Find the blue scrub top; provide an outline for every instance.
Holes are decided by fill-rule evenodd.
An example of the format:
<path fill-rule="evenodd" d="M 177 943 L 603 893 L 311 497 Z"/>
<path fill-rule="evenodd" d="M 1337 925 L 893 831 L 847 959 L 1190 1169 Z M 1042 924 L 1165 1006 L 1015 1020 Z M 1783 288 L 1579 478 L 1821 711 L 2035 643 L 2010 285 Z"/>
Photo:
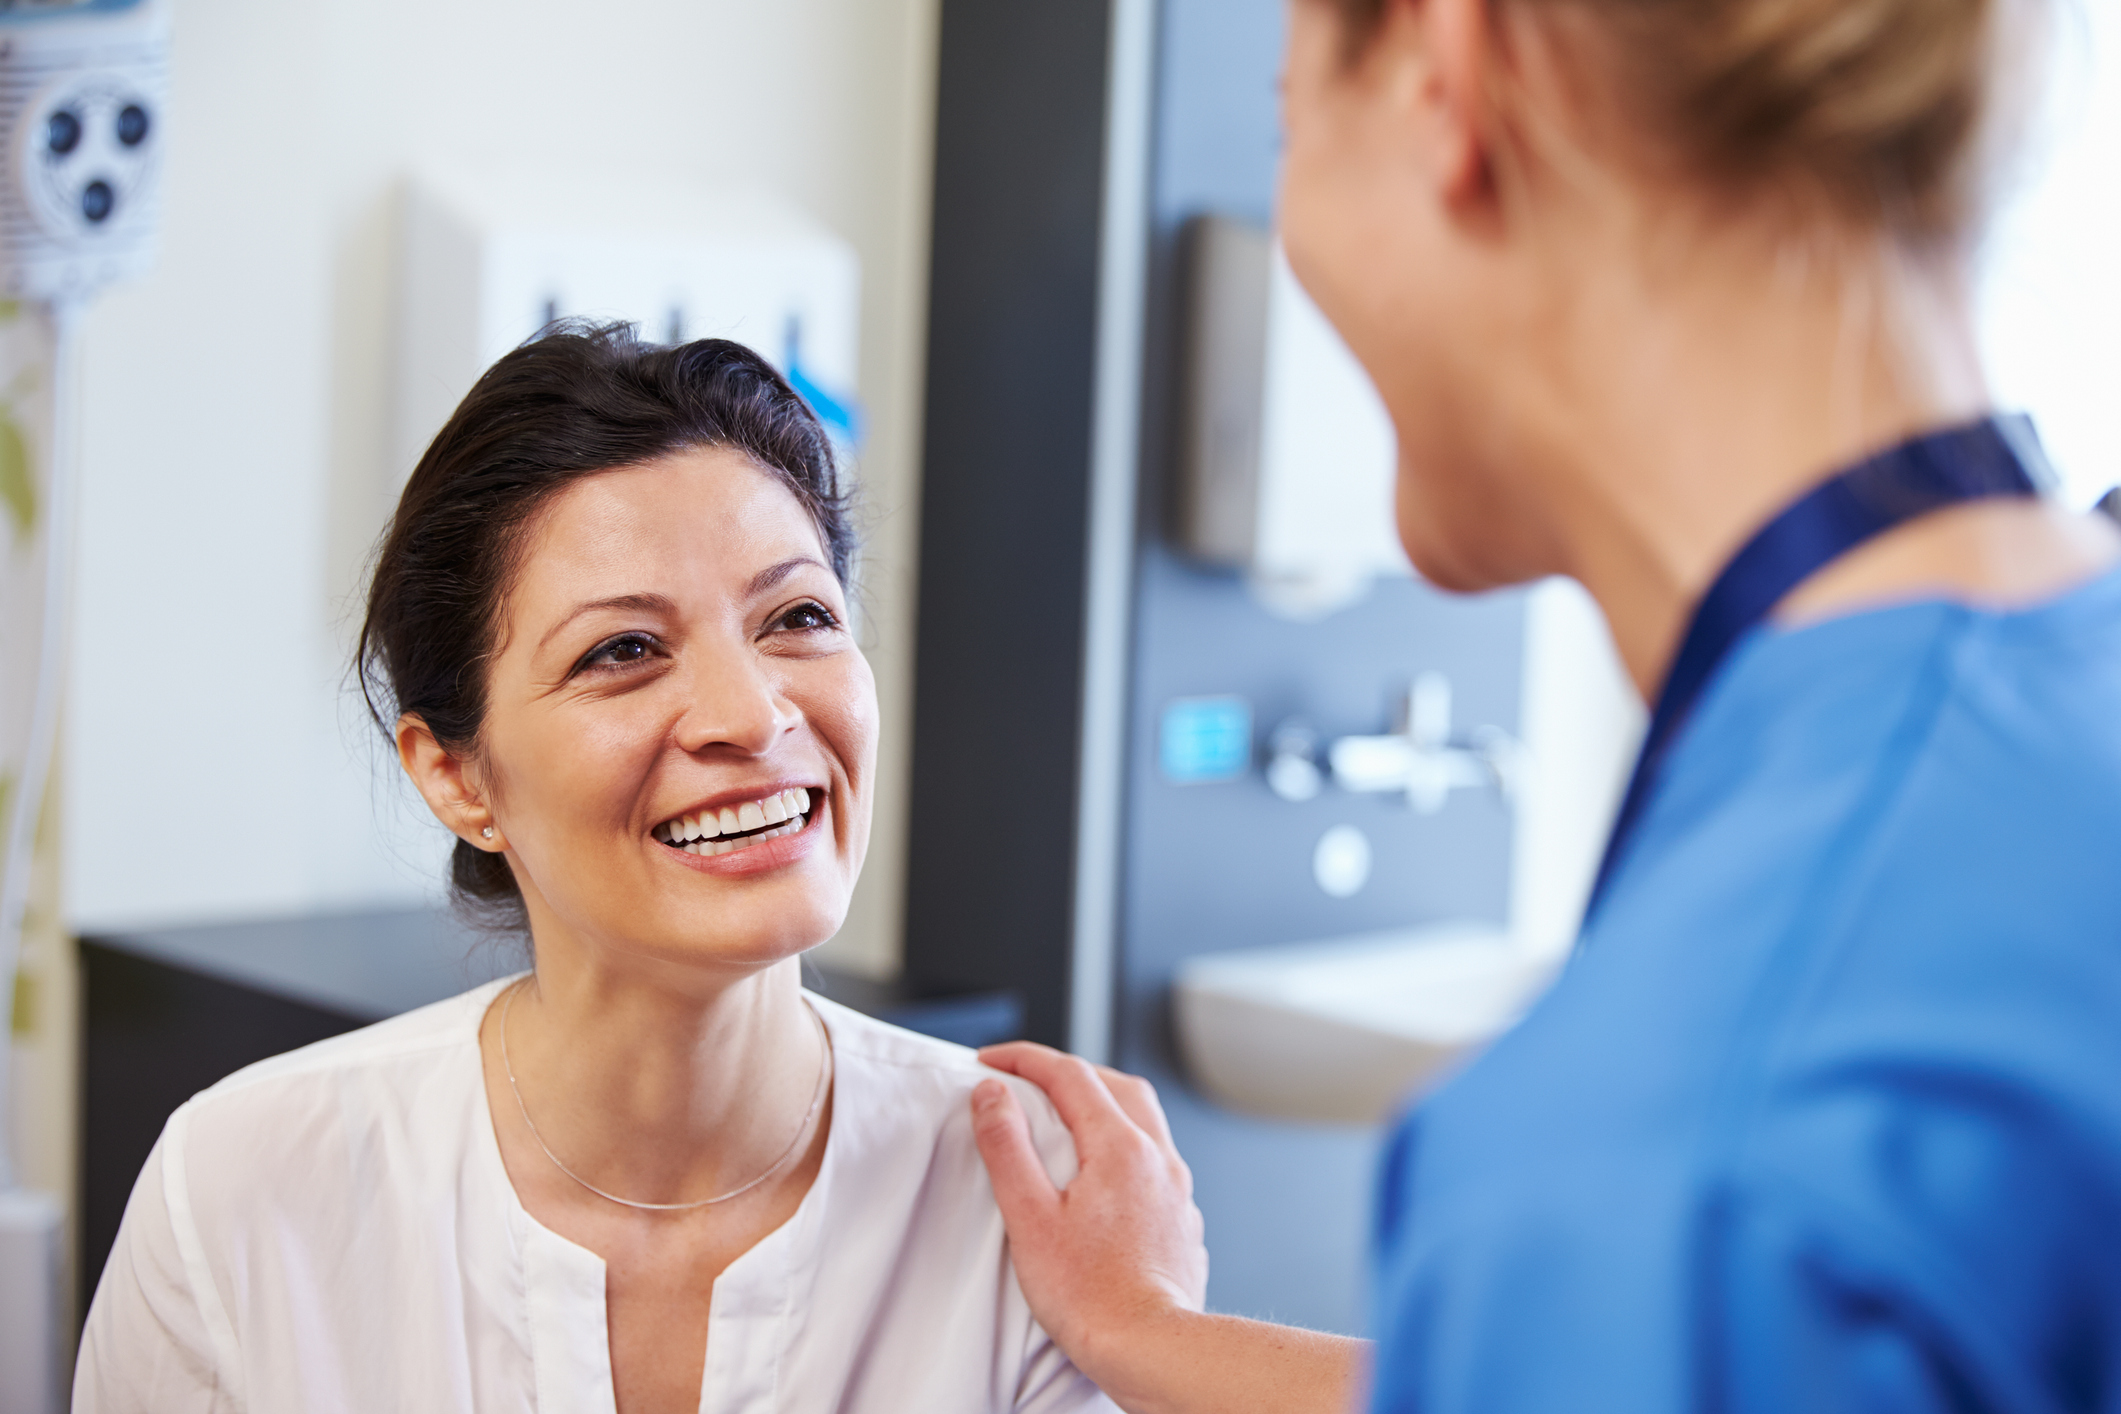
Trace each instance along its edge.
<path fill-rule="evenodd" d="M 1561 981 L 1523 1024 L 1399 1127 L 1384 1164 L 1378 1224 L 1375 1409 L 1400 1414 L 1926 1411 L 2121 1410 L 2121 572 L 2046 604 L 2005 614 L 1931 602 L 1864 613 L 1794 630 L 1758 629 L 1736 649 L 1680 736 L 1600 911 Z"/>

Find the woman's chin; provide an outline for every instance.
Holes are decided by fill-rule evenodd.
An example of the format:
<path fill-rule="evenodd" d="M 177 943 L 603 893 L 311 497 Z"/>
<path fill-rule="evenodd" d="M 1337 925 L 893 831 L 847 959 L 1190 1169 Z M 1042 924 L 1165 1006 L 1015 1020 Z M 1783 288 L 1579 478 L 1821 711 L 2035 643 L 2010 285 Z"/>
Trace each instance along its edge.
<path fill-rule="evenodd" d="M 643 935 L 635 932 L 626 950 L 654 958 L 659 964 L 702 970 L 704 976 L 761 971 L 810 951 L 838 933 L 846 912 L 844 896 L 828 898 L 821 886 L 814 891 L 774 891 L 746 898 L 731 906 L 679 911 Z"/>

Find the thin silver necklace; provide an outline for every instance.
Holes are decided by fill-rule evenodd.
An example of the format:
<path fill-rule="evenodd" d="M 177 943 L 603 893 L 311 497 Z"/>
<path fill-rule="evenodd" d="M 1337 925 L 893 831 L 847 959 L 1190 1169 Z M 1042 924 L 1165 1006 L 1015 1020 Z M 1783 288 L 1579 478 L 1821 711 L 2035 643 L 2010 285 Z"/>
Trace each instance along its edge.
<path fill-rule="evenodd" d="M 689 1211 L 729 1201 L 756 1188 L 781 1171 L 793 1159 L 817 1115 L 826 1094 L 832 1069 L 829 1035 L 815 1009 L 805 999 L 805 1007 L 816 1025 L 821 1045 L 819 1079 L 811 1103 L 791 1143 L 767 1169 L 736 1189 L 705 1199 L 680 1203 L 649 1203 L 624 1198 L 597 1187 L 568 1167 L 543 1139 L 528 1112 L 513 1071 L 509 1053 L 507 1024 L 514 997 L 527 983 L 527 979 L 508 988 L 500 1021 L 500 1045 L 505 1071 L 523 1121 L 541 1150 L 559 1171 L 589 1192 L 614 1204 L 641 1211 L 662 1212 Z"/>

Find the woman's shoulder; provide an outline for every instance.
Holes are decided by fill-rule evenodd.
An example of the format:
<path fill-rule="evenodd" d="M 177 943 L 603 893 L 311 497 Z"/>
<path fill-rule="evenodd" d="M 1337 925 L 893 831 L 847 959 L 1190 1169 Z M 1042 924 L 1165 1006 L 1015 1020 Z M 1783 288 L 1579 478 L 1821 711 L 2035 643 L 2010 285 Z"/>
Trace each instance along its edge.
<path fill-rule="evenodd" d="M 467 1122 L 483 1097 L 477 1042 L 478 1022 L 505 980 L 252 1065 L 201 1091 L 177 1110 L 164 1131 L 165 1162 L 180 1165 L 192 1200 L 207 1207 L 289 1201 L 322 1172 L 335 1171 L 378 1141 L 390 1146 L 395 1171 L 408 1179 L 430 1164 L 445 1172 L 459 1165 L 471 1126 Z"/>
<path fill-rule="evenodd" d="M 1057 1183 L 1064 1183 L 1075 1174 L 1076 1158 L 1070 1134 L 1044 1092 L 1031 1083 L 986 1067 L 971 1048 L 895 1026 L 811 993 L 806 994 L 831 1034 L 837 1074 L 836 1105 L 851 1102 L 861 1108 L 864 1123 L 887 1115 L 898 1144 L 922 1139 L 952 1156 L 978 1164 L 970 1123 L 970 1092 L 985 1079 L 999 1079 L 1015 1093 L 1029 1120 L 1033 1140 Z M 843 1131 L 835 1118 L 835 1138 Z"/>
<path fill-rule="evenodd" d="M 503 978 L 418 1009 L 260 1061 L 235 1072 L 193 1098 L 192 1108 L 253 1107 L 285 1100 L 328 1079 L 336 1081 L 364 1075 L 382 1080 L 392 1072 L 476 1045 L 479 1022 L 495 996 L 513 978 Z"/>

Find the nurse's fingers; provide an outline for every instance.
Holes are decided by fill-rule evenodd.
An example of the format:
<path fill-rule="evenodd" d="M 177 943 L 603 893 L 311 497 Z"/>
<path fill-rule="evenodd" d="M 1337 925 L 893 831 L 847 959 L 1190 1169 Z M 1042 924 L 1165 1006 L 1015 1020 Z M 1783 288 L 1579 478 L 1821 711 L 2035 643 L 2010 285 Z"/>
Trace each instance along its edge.
<path fill-rule="evenodd" d="M 1076 1057 L 1033 1042 L 1013 1042 L 981 1050 L 980 1060 L 991 1067 L 1012 1073 L 1037 1084 L 1046 1094 L 1075 1138 L 1078 1149 L 1091 1149 L 1116 1137 L 1115 1130 L 1135 1131 L 1139 1127 L 1121 1106 L 1090 1064 Z"/>
<path fill-rule="evenodd" d="M 1078 1058 L 1036 1043 L 1019 1041 L 981 1049 L 980 1058 L 985 1064 L 1032 1081 L 1046 1092 L 1079 1143 L 1122 1116 L 1175 1158 L 1175 1149 L 1168 1123 L 1153 1086 L 1147 1081 L 1106 1066 L 1094 1066 Z"/>
<path fill-rule="evenodd" d="M 989 1172 L 998 1205 L 1006 1225 L 1014 1231 L 1052 1215 L 1060 1196 L 1032 1142 L 1027 1119 L 1015 1097 L 1003 1083 L 991 1079 L 980 1082 L 972 1094 L 974 1138 Z"/>
<path fill-rule="evenodd" d="M 1121 1109 L 1141 1128 L 1166 1149 L 1175 1149 L 1168 1122 L 1153 1084 L 1147 1080 L 1106 1066 L 1097 1066 L 1098 1076 Z"/>

